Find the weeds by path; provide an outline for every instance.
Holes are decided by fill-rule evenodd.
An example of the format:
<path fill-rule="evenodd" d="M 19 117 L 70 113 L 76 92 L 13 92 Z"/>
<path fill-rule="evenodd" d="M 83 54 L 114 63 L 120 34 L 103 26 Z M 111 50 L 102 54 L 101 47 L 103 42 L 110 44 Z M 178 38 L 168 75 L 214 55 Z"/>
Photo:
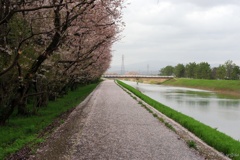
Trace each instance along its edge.
<path fill-rule="evenodd" d="M 34 150 L 29 149 L 33 146 L 44 141 L 44 136 L 46 132 L 50 133 L 54 128 L 53 121 L 57 118 L 63 116 L 72 110 L 92 92 L 96 87 L 98 83 L 92 84 L 85 86 L 79 87 L 77 90 L 69 92 L 69 94 L 63 97 L 49 103 L 47 107 L 40 108 L 39 113 L 40 114 L 27 117 L 23 117 L 15 116 L 11 118 L 6 126 L 0 127 L 0 159 L 3 159 L 19 150 L 25 146 L 25 151 L 23 151 L 23 155 L 26 152 L 34 152 Z M 64 121 L 60 119 L 57 123 L 63 123 Z"/>

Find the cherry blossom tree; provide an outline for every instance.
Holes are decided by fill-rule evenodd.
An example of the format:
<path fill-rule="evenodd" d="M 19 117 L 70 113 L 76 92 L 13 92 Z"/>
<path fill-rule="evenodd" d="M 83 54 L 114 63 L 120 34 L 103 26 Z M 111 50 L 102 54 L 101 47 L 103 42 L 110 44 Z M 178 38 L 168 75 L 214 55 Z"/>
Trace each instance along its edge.
<path fill-rule="evenodd" d="M 1 96 L 0 103 L 0 124 L 4 124 L 17 106 L 19 114 L 28 114 L 29 111 L 25 104 L 30 97 L 37 97 L 38 101 L 37 106 L 46 105 L 48 94 L 59 94 L 67 86 L 79 82 L 91 81 L 99 78 L 108 67 L 111 60 L 111 46 L 118 38 L 117 36 L 121 29 L 122 24 L 121 15 L 123 0 L 78 0 L 74 1 L 70 0 L 42 0 L 38 1 L 34 0 L 13 1 L 7 0 L 1 0 L 0 12 L 0 35 L 1 39 L 0 44 L 0 78 L 1 88 L 0 92 Z M 17 30 L 14 29 L 20 24 L 21 28 Z M 9 90 L 5 96 L 2 96 L 6 90 Z"/>

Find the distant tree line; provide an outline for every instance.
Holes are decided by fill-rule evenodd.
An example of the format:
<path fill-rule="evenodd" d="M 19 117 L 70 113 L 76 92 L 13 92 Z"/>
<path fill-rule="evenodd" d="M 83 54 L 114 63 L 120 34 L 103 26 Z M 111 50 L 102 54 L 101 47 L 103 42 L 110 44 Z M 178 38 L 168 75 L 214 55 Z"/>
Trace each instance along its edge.
<path fill-rule="evenodd" d="M 240 67 L 235 64 L 232 60 L 229 60 L 222 64 L 217 67 L 214 67 L 212 68 L 209 63 L 205 62 L 198 63 L 198 64 L 194 62 L 191 62 L 185 65 L 180 63 L 175 66 L 168 65 L 160 70 L 160 75 L 169 76 L 175 76 L 179 78 L 185 78 L 204 79 L 218 79 L 235 80 L 239 80 L 240 76 Z"/>

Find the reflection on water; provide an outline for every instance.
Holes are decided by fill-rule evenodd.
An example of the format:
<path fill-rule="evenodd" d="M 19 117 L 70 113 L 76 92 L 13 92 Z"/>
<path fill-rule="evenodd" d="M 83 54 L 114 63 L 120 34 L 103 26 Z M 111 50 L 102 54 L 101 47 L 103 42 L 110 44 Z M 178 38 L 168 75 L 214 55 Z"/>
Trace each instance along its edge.
<path fill-rule="evenodd" d="M 126 83 L 134 87 L 150 97 L 176 110 L 192 117 L 214 128 L 218 128 L 218 130 L 223 132 L 240 141 L 240 127 L 235 127 L 240 125 L 240 99 L 219 95 L 213 92 L 203 90 L 186 88 L 180 87 L 173 87 L 158 85 L 146 84 L 124 81 Z"/>
<path fill-rule="evenodd" d="M 226 99 L 222 101 L 220 101 L 222 100 L 218 101 L 219 106 L 226 107 L 229 109 L 229 108 L 233 107 L 234 108 L 238 108 L 240 104 L 240 101 L 238 100 L 230 100 L 230 101 Z"/>
<path fill-rule="evenodd" d="M 203 106 L 208 106 L 209 105 L 209 101 L 205 100 L 207 101 L 198 101 L 198 105 Z"/>

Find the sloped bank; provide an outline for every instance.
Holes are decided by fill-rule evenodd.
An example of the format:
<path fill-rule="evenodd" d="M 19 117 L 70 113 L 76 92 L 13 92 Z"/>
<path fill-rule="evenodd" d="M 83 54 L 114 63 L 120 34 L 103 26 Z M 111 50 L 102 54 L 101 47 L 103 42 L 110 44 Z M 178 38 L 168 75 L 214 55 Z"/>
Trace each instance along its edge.
<path fill-rule="evenodd" d="M 210 146 L 211 146 L 220 152 L 234 160 L 239 160 L 240 158 L 240 142 L 208 126 L 192 118 L 174 110 L 158 102 L 143 94 L 139 91 L 132 87 L 120 81 L 116 82 L 125 88 L 150 105 L 163 114 L 177 122 L 188 130 L 208 144 Z"/>
<path fill-rule="evenodd" d="M 163 85 L 176 86 L 192 88 L 203 89 L 213 91 L 224 94 L 229 95 L 231 95 L 238 98 L 240 97 L 240 81 L 238 80 L 215 80 L 197 79 L 180 78 L 176 78 L 162 83 Z"/>

